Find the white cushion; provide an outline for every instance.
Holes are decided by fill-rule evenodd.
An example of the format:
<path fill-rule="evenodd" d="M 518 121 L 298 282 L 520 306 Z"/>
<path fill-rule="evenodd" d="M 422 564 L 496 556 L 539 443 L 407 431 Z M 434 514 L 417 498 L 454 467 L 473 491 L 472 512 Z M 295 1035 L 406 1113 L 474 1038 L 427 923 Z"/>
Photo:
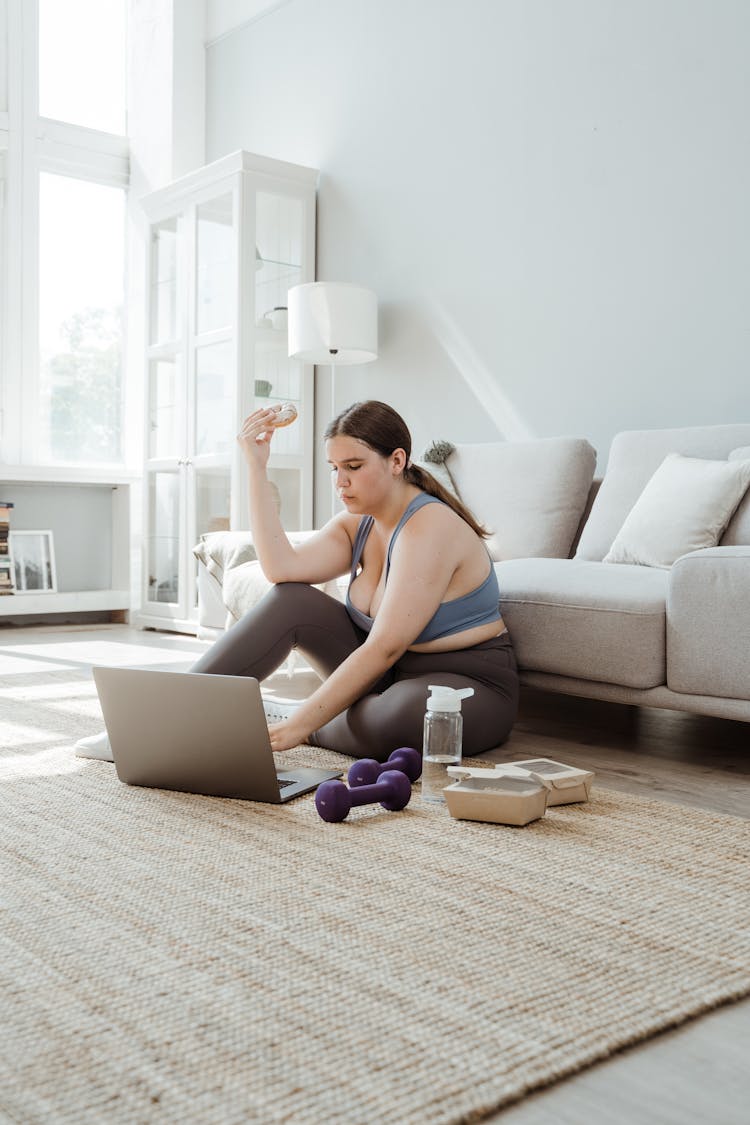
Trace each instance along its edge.
<path fill-rule="evenodd" d="M 607 461 L 604 479 L 582 533 L 576 554 L 578 558 L 601 561 L 609 550 L 618 532 L 646 484 L 667 454 L 674 452 L 690 457 L 725 460 L 733 449 L 750 444 L 750 425 L 746 423 L 654 430 L 622 431 L 613 438 Z"/>
<path fill-rule="evenodd" d="M 446 465 L 462 500 L 480 521 L 493 533 L 487 546 L 494 560 L 530 557 L 550 557 L 567 558 L 587 501 L 596 462 L 596 452 L 585 439 L 559 437 L 517 442 L 459 444 L 446 460 Z"/>
<path fill-rule="evenodd" d="M 209 572 L 219 583 L 223 582 L 225 571 L 257 558 L 249 531 L 203 533 L 200 540 L 193 548 L 193 553 Z"/>
<path fill-rule="evenodd" d="M 732 517 L 720 542 L 720 546 L 727 546 L 750 545 L 750 489 L 748 489 Z M 750 446 L 744 446 L 730 452 L 729 461 L 744 460 L 750 460 Z"/>
<path fill-rule="evenodd" d="M 647 690 L 664 683 L 666 662 L 665 601 L 670 575 L 667 571 L 635 566 L 604 566 L 598 561 L 541 558 L 509 560 L 495 564 L 500 586 L 502 616 L 508 628 L 521 671 L 537 671 Z"/>
<path fill-rule="evenodd" d="M 669 569 L 678 557 L 692 551 L 715 546 L 750 483 L 750 461 L 717 461 L 683 456 L 677 453 L 669 453 L 649 481 L 627 517 L 603 561 L 607 563 L 626 563 Z"/>

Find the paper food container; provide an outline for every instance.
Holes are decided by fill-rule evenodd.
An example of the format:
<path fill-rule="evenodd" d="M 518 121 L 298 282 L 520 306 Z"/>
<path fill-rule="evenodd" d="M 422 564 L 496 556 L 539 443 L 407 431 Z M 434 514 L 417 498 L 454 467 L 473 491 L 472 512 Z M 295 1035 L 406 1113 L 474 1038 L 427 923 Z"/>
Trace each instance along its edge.
<path fill-rule="evenodd" d="M 546 782 L 526 771 L 526 776 L 514 776 L 492 769 L 477 769 L 462 767 L 448 767 L 448 773 L 458 779 L 442 791 L 449 811 L 453 818 L 520 826 L 544 816 L 549 790 Z"/>
<path fill-rule="evenodd" d="M 588 801 L 594 774 L 590 771 L 545 758 L 537 758 L 517 762 L 497 764 L 495 768 L 511 776 L 523 776 L 530 773 L 540 777 L 551 786 L 548 798 L 548 806 Z"/>

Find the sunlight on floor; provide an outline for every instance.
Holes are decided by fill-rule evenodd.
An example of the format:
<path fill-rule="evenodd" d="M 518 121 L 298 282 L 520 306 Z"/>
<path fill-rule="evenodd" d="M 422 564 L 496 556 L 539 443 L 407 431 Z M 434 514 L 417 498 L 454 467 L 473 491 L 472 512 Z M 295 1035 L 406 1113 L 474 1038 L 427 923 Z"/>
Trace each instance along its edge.
<path fill-rule="evenodd" d="M 198 654 L 167 647 L 146 646 L 133 643 L 110 641 L 60 641 L 16 646 L 0 651 L 11 654 L 11 659 L 18 655 L 42 661 L 62 661 L 68 664 L 95 664 L 122 665 L 132 663 L 144 664 L 165 663 L 192 663 Z"/>
<path fill-rule="evenodd" d="M 17 656 L 12 650 L 0 649 L 0 676 L 7 676 L 50 671 L 70 669 L 71 665 L 65 662 L 46 659 L 42 662 L 32 657 Z"/>
<path fill-rule="evenodd" d="M 26 684 L 22 687 L 15 685 L 11 687 L 0 687 L 0 699 L 29 702 L 42 702 L 58 700 L 66 702 L 96 698 L 96 689 L 92 679 L 66 680 L 61 681 L 30 684 Z M 38 667 L 34 667 L 34 671 L 39 672 Z"/>
<path fill-rule="evenodd" d="M 3 748 L 50 742 L 58 741 L 60 735 L 43 727 L 29 724 L 19 724 L 11 722 L 4 722 L 2 731 Z"/>
<path fill-rule="evenodd" d="M 78 772 L 85 768 L 86 761 L 74 755 L 72 745 L 68 743 L 62 748 L 58 742 L 55 746 L 33 753 L 4 755 L 0 759 L 0 780 L 6 782 L 34 777 L 70 774 Z"/>

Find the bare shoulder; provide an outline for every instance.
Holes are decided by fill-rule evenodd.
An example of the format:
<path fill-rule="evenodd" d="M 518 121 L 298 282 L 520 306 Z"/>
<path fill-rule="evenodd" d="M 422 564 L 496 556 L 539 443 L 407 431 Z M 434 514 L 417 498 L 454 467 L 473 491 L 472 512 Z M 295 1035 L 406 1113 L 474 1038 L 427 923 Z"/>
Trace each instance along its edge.
<path fill-rule="evenodd" d="M 342 511 L 333 516 L 325 526 L 334 534 L 338 536 L 346 536 L 350 545 L 353 545 L 361 517 Z"/>
<path fill-rule="evenodd" d="M 450 548 L 459 554 L 471 548 L 474 543 L 481 543 L 480 539 L 463 518 L 445 503 L 426 503 L 414 513 L 403 527 L 399 539 L 404 539 L 405 545 L 419 544 L 443 549 Z"/>

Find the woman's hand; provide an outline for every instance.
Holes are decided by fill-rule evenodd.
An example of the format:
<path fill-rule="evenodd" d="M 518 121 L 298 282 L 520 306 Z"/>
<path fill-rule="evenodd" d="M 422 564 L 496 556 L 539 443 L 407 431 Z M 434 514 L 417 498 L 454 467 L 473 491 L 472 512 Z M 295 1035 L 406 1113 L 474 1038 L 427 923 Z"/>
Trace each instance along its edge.
<path fill-rule="evenodd" d="M 291 749 L 305 742 L 310 732 L 295 722 L 294 717 L 282 722 L 271 724 L 268 729 L 272 751 L 283 751 Z"/>
<path fill-rule="evenodd" d="M 237 438 L 248 466 L 266 467 L 270 453 L 270 443 L 273 436 L 274 430 L 270 423 L 275 411 L 268 408 L 263 408 L 252 413 L 245 419 Z"/>

